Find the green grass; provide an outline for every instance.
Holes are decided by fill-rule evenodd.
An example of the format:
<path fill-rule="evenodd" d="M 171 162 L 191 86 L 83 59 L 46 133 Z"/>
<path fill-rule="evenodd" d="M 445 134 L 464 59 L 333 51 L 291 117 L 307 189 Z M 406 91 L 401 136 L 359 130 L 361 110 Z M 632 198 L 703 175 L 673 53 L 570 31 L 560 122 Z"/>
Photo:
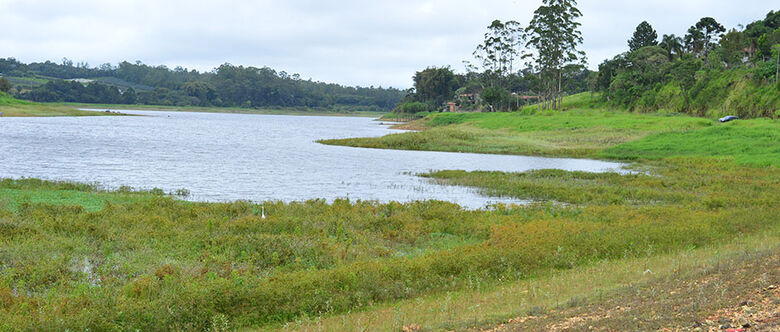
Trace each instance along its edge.
<path fill-rule="evenodd" d="M 11 106 L 28 105 L 32 105 L 33 103 L 26 101 L 18 100 L 12 97 L 6 93 L 1 91 L 0 92 L 0 106 Z"/>
<path fill-rule="evenodd" d="M 688 327 L 697 321 L 702 321 L 726 301 L 730 307 L 735 307 L 745 293 L 756 291 L 736 282 L 745 278 L 766 276 L 768 271 L 760 268 L 749 271 L 742 270 L 744 264 L 774 258 L 780 257 L 780 237 L 776 232 L 765 235 L 734 238 L 727 242 L 699 249 L 683 250 L 668 254 L 603 261 L 507 283 L 498 286 L 483 284 L 468 289 L 421 297 L 415 300 L 376 305 L 366 310 L 343 315 L 303 318 L 292 324 L 268 326 L 267 330 L 318 331 L 348 331 L 360 330 L 383 331 L 399 331 L 406 327 L 418 326 L 425 331 L 482 330 L 502 326 L 508 331 L 527 330 L 551 330 L 550 325 L 567 321 L 571 316 L 571 311 L 581 315 L 593 315 L 600 312 L 597 307 L 608 305 L 634 309 L 629 315 L 612 315 L 612 318 L 626 318 L 629 325 L 617 326 L 612 322 L 589 322 L 598 330 L 656 330 L 661 328 Z M 695 311 L 682 314 L 681 305 L 695 306 Z M 697 292 L 703 288 L 689 285 L 694 282 L 706 285 L 708 293 Z M 653 295 L 648 299 L 632 299 L 639 295 Z M 641 322 L 633 321 L 633 317 L 641 318 Z M 712 271 L 721 273 L 713 277 Z M 723 296 L 724 291 L 729 291 L 728 296 Z M 647 312 L 639 315 L 639 309 Z M 681 292 L 680 287 L 689 287 Z"/>
<path fill-rule="evenodd" d="M 639 114 L 603 109 L 588 93 L 567 97 L 565 104 L 568 110 L 563 112 L 536 112 L 531 105 L 522 112 L 506 113 L 466 113 L 460 114 L 444 113 L 431 116 L 412 124 L 425 130 L 395 134 L 380 137 L 321 140 L 325 144 L 374 148 L 527 155 L 627 160 L 655 160 L 672 155 L 685 156 L 718 156 L 735 157 L 740 164 L 780 166 L 780 120 L 764 119 L 741 120 L 724 124 L 708 119 L 676 114 Z"/>
<path fill-rule="evenodd" d="M 773 165 L 780 168 L 780 121 L 767 119 L 756 119 L 744 121 L 737 121 L 692 131 L 678 131 L 666 132 L 650 135 L 639 140 L 625 143 L 605 150 L 602 154 L 606 158 L 630 160 L 639 159 L 660 159 L 671 155 L 684 156 L 706 156 L 729 157 L 735 158 L 738 163 L 747 165 L 766 166 Z"/>
<path fill-rule="evenodd" d="M 569 157 L 583 157 L 596 158 L 598 153 L 606 146 L 612 146 L 636 140 L 653 133 L 667 131 L 691 130 L 713 126 L 712 120 L 682 116 L 640 115 L 626 113 L 596 110 L 578 110 L 561 113 L 550 113 L 546 115 L 535 115 L 519 113 L 490 113 L 442 114 L 426 118 L 416 125 L 429 129 L 421 131 L 395 134 L 373 138 L 352 138 L 319 141 L 325 144 L 388 149 L 425 150 L 461 152 Z"/>
<path fill-rule="evenodd" d="M 145 197 L 153 192 L 140 192 L 125 188 L 121 188 L 115 191 L 107 191 L 96 185 L 46 181 L 35 179 L 14 180 L 4 179 L 0 181 L 0 209 L 5 209 L 12 212 L 18 212 L 20 206 L 40 204 L 59 206 L 77 205 L 82 207 L 85 211 L 93 212 L 102 210 L 106 204 L 134 202 Z M 155 189 L 154 194 L 161 194 L 159 189 Z"/>
<path fill-rule="evenodd" d="M 87 111 L 79 110 L 73 107 L 56 104 L 45 104 L 26 101 L 16 99 L 5 93 L 0 92 L 0 111 L 3 117 L 38 117 L 61 116 L 94 116 L 117 115 L 116 113 L 110 113 Z"/>

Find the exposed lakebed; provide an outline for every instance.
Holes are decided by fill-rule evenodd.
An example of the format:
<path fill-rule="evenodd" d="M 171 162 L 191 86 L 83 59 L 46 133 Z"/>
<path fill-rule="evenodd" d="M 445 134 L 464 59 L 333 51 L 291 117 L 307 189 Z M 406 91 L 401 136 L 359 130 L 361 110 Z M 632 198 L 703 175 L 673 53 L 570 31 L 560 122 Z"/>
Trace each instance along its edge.
<path fill-rule="evenodd" d="M 255 201 L 275 200 L 294 201 L 322 198 L 330 200 L 338 198 L 387 201 L 446 200 L 471 208 L 480 208 L 496 202 L 510 203 L 518 200 L 482 196 L 471 188 L 438 185 L 413 174 L 444 169 L 512 171 L 549 168 L 598 172 L 620 169 L 622 164 L 591 160 L 416 151 L 381 150 L 322 145 L 314 142 L 319 139 L 379 136 L 396 132 L 368 118 L 139 111 L 121 111 L 145 116 L 119 117 L 0 118 L 0 177 L 26 177 L 83 182 L 97 182 L 109 188 L 124 186 L 149 189 L 155 187 L 171 192 L 181 188 L 189 189 L 192 200 L 221 201 L 243 199 Z"/>

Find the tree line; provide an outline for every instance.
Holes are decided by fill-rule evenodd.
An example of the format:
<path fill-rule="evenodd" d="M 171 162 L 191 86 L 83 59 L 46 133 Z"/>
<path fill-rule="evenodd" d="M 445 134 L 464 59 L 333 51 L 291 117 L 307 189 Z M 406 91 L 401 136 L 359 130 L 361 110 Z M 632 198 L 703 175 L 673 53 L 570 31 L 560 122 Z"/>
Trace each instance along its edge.
<path fill-rule="evenodd" d="M 588 78 L 595 75 L 585 67 L 586 59 L 584 52 L 578 49 L 583 40 L 578 20 L 582 15 L 576 6 L 577 0 L 543 0 L 543 4 L 535 11 L 532 20 L 524 28 L 520 22 L 512 20 L 504 22 L 495 19 L 487 28 L 483 42 L 478 45 L 473 53 L 473 59 L 465 61 L 466 74 L 455 74 L 450 67 L 430 67 L 415 74 L 413 87 L 395 111 L 406 113 L 441 109 L 443 101 L 456 102 L 462 110 L 507 111 L 515 110 L 530 102 L 537 103 L 541 109 L 560 109 L 563 96 L 567 93 L 588 91 Z"/>
<path fill-rule="evenodd" d="M 258 68 L 224 64 L 209 72 L 200 72 L 179 67 L 171 69 L 165 66 L 152 66 L 141 63 L 121 62 L 116 66 L 105 64 L 95 67 L 65 59 L 60 63 L 50 62 L 24 64 L 12 58 L 0 59 L 0 72 L 3 76 L 26 78 L 44 78 L 49 81 L 44 84 L 26 89 L 9 89 L 19 98 L 43 102 L 65 102 L 143 104 L 187 106 L 252 107 L 297 107 L 321 109 L 333 109 L 390 110 L 405 95 L 405 91 L 393 88 L 353 87 L 301 79 L 300 75 L 277 71 L 267 67 Z M 73 79 L 94 80 L 87 83 L 83 80 L 73 81 Z"/>
<path fill-rule="evenodd" d="M 780 11 L 770 11 L 765 18 L 740 27 L 728 30 L 713 17 L 705 17 L 695 22 L 680 36 L 673 34 L 659 36 L 649 22 L 641 22 L 627 41 L 627 51 L 602 62 L 595 73 L 586 69 L 586 56 L 579 48 L 583 40 L 578 20 L 582 17 L 575 0 L 544 0 L 525 28 L 517 21 L 494 21 L 488 26 L 482 42 L 475 49 L 472 60 L 465 61 L 466 74 L 455 73 L 450 67 L 429 67 L 414 74 L 414 88 L 409 90 L 395 111 L 401 113 L 415 113 L 442 110 L 447 102 L 456 102 L 461 110 L 498 111 L 514 111 L 529 103 L 536 103 L 540 109 L 561 109 L 563 95 L 591 91 L 610 106 L 640 111 L 663 110 L 701 115 L 711 112 L 730 112 L 745 116 L 779 116 L 780 90 Z"/>
<path fill-rule="evenodd" d="M 780 53 L 780 11 L 770 11 L 764 18 L 753 22 L 744 27 L 727 29 L 713 17 L 704 17 L 692 25 L 682 37 L 674 34 L 663 35 L 660 39 L 650 23 L 642 21 L 628 41 L 628 51 L 600 63 L 598 74 L 590 83 L 592 90 L 600 93 L 605 102 L 617 106 L 640 111 L 652 111 L 664 109 L 702 115 L 715 109 L 744 116 L 773 116 L 780 103 Z"/>

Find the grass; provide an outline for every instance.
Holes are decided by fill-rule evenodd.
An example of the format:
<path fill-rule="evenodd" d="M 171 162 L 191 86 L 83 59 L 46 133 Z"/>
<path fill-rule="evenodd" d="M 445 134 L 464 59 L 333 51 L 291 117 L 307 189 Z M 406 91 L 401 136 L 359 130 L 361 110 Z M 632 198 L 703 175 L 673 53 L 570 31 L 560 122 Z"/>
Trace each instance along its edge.
<path fill-rule="evenodd" d="M 635 161 L 656 160 L 672 155 L 685 156 L 734 156 L 740 164 L 761 166 L 766 165 L 780 166 L 780 121 L 769 119 L 751 119 L 722 124 L 714 120 L 675 114 L 638 114 L 597 108 L 599 104 L 587 94 L 580 94 L 568 98 L 564 104 L 569 109 L 564 112 L 535 112 L 532 105 L 527 107 L 521 112 L 509 113 L 446 113 L 429 116 L 410 125 L 424 130 L 389 135 L 381 137 L 320 140 L 325 144 L 373 148 L 504 154 L 627 160 Z"/>
<path fill-rule="evenodd" d="M 0 190 L 24 190 L 29 194 L 3 195 L 5 209 L 0 211 L 0 240 L 3 244 L 0 286 L 6 299 L 0 311 L 5 327 L 61 329 L 148 329 L 163 326 L 173 329 L 208 329 L 224 322 L 232 327 L 277 326 L 309 317 L 368 310 L 377 304 L 414 301 L 430 296 L 495 287 L 604 262 L 653 257 L 730 241 L 733 237 L 776 234 L 780 209 L 774 202 L 779 192 L 780 169 L 737 166 L 730 159 L 714 162 L 702 159 L 672 158 L 660 174 L 628 175 L 555 172 L 532 174 L 541 181 L 533 198 L 543 198 L 568 204 L 537 203 L 521 207 L 498 206 L 491 210 L 468 211 L 446 202 L 387 203 L 338 201 L 329 204 L 323 201 L 291 203 L 264 202 L 268 219 L 259 218 L 260 205 L 244 202 L 220 203 L 191 203 L 152 193 L 102 192 L 91 186 L 49 183 L 36 180 L 4 180 Z M 454 315 L 443 324 L 460 324 Z M 54 194 L 63 199 L 42 203 Z M 581 194 L 585 191 L 606 192 L 590 196 Z M 102 210 L 93 202 L 102 201 Z"/>
<path fill-rule="evenodd" d="M 646 331 L 659 330 L 724 330 L 731 328 L 747 328 L 770 331 L 780 328 L 777 316 L 780 299 L 777 291 L 772 291 L 769 287 L 780 278 L 780 247 L 767 248 L 755 243 L 753 247 L 734 252 L 710 252 L 710 257 L 700 257 L 705 263 L 698 262 L 699 266 L 681 265 L 679 261 L 672 263 L 676 270 L 670 271 L 660 266 L 648 267 L 644 274 L 654 276 L 650 281 L 636 282 L 643 279 L 636 277 L 624 286 L 605 294 L 594 294 L 571 298 L 566 304 L 549 305 L 549 310 L 535 316 L 524 315 L 509 320 L 508 324 L 500 326 L 496 331 L 541 330 L 583 330 L 587 329 L 611 331 L 638 330 Z"/>
<path fill-rule="evenodd" d="M 736 238 L 725 243 L 698 249 L 684 250 L 670 254 L 601 261 L 567 270 L 544 274 L 498 286 L 483 284 L 469 289 L 422 297 L 417 300 L 378 305 L 363 311 L 342 315 L 306 318 L 281 326 L 271 326 L 267 329 L 282 329 L 296 331 L 337 331 L 352 330 L 397 331 L 414 327 L 427 331 L 482 330 L 486 327 L 497 327 L 501 330 L 553 330 L 547 324 L 565 321 L 572 316 L 599 312 L 596 308 L 611 304 L 610 309 L 618 306 L 654 310 L 655 314 L 612 315 L 616 318 L 624 318 L 635 324 L 633 317 L 642 318 L 643 326 L 601 326 L 591 321 L 589 325 L 595 325 L 598 330 L 656 330 L 663 327 L 686 327 L 703 320 L 707 313 L 718 309 L 726 301 L 733 302 L 752 290 L 733 282 L 736 278 L 728 272 L 738 270 L 746 263 L 764 261 L 770 256 L 776 260 L 780 252 L 780 237 L 774 235 Z M 711 293 L 675 296 L 674 289 L 714 271 L 723 273 L 710 284 L 721 282 L 721 287 Z M 684 316 L 673 317 L 679 313 L 678 308 L 656 298 L 635 300 L 632 296 L 652 293 L 679 302 L 698 305 L 700 310 Z M 767 270 L 763 267 L 745 275 L 761 277 Z M 731 296 L 718 296 L 723 289 L 731 290 Z M 613 322 L 600 322 L 605 325 Z"/>
<path fill-rule="evenodd" d="M 79 110 L 73 107 L 56 104 L 44 104 L 14 99 L 10 95 L 0 92 L 0 111 L 3 117 L 40 117 L 63 116 L 93 116 L 116 115 L 116 113 L 109 113 Z"/>
<path fill-rule="evenodd" d="M 342 200 L 335 201 L 202 203 L 182 201 L 158 192 L 106 191 L 92 185 L 47 182 L 33 179 L 0 180 L 0 329 L 99 330 L 223 330 L 227 329 L 398 330 L 404 327 L 440 330 L 481 328 L 532 315 L 566 319 L 570 308 L 585 308 L 590 304 L 616 305 L 603 298 L 625 298 L 624 302 L 657 309 L 636 312 L 650 323 L 674 310 L 651 304 L 654 297 L 621 297 L 658 285 L 679 286 L 674 279 L 693 281 L 713 265 L 776 256 L 780 240 L 780 194 L 778 156 L 773 143 L 777 122 L 753 120 L 721 125 L 708 120 L 681 116 L 640 115 L 593 110 L 571 110 L 565 113 L 445 115 L 428 118 L 427 131 L 402 135 L 429 140 L 419 143 L 480 151 L 542 151 L 536 154 L 603 156 L 637 160 L 632 173 L 595 173 L 540 170 L 521 173 L 438 171 L 422 175 L 446 185 L 472 186 L 490 195 L 511 196 L 535 201 L 525 206 L 494 205 L 491 209 L 471 211 L 447 202 L 384 203 Z M 713 137 L 728 139 L 734 144 L 753 142 L 751 147 L 721 153 L 722 144 L 698 145 Z M 677 325 L 715 309 L 704 305 L 673 322 Z M 656 329 L 658 323 L 630 326 L 620 321 L 607 328 Z M 620 137 L 611 143 L 595 144 L 611 135 Z M 511 141 L 484 140 L 489 133 Z M 520 139 L 526 139 L 526 147 L 510 149 Z M 460 144 L 476 140 L 481 144 Z M 708 301 L 720 305 L 728 301 Z"/>
<path fill-rule="evenodd" d="M 145 197 L 150 194 L 155 195 L 162 194 L 160 189 L 156 189 L 146 192 L 139 192 L 126 187 L 113 191 L 108 191 L 95 184 L 80 184 L 67 182 L 45 181 L 37 179 L 26 179 L 19 181 L 4 179 L 0 181 L 0 208 L 13 212 L 18 212 L 20 207 L 38 204 L 47 204 L 57 206 L 75 205 L 82 207 L 85 211 L 92 212 L 100 211 L 108 204 L 133 202 Z"/>
<path fill-rule="evenodd" d="M 755 119 L 744 121 L 737 121 L 692 131 L 677 131 L 657 133 L 635 141 L 625 143 L 605 150 L 601 155 L 607 158 L 628 160 L 643 159 L 657 160 L 670 155 L 733 157 L 740 164 L 762 166 L 772 166 L 780 167 L 780 121 L 767 119 Z"/>
<path fill-rule="evenodd" d="M 411 124 L 415 128 L 425 128 L 423 131 L 402 133 L 372 138 L 352 138 L 319 141 L 324 144 L 387 149 L 422 150 L 500 154 L 534 155 L 538 156 L 604 158 L 599 153 L 605 148 L 633 141 L 655 133 L 690 131 L 716 126 L 716 121 L 679 115 L 637 114 L 592 108 L 586 102 L 587 95 L 577 95 L 567 100 L 568 112 L 535 112 L 529 105 L 523 112 L 507 113 L 443 113 L 427 117 Z"/>

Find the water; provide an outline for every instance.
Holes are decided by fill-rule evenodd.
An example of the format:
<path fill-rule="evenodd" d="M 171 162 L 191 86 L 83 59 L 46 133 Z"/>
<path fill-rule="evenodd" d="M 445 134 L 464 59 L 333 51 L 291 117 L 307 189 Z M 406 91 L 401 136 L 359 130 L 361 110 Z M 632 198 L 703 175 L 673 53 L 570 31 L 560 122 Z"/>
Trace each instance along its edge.
<path fill-rule="evenodd" d="M 315 143 L 316 139 L 379 136 L 394 132 L 369 118 L 337 117 L 307 117 L 299 116 L 127 111 L 144 116 L 115 117 L 0 118 L 0 177 L 31 177 L 92 183 L 97 182 L 109 188 L 125 185 L 142 189 L 160 188 L 168 192 L 183 188 L 189 189 L 194 200 L 223 201 L 242 199 L 257 201 L 274 200 L 295 201 L 319 198 L 329 199 L 344 198 L 381 201 L 448 200 L 473 209 L 499 202 L 510 203 L 518 200 L 482 196 L 470 188 L 438 185 L 413 174 L 440 169 L 516 171 L 546 168 L 600 172 L 619 169 L 621 164 L 589 160 L 414 151 L 381 150 L 331 146 Z"/>

